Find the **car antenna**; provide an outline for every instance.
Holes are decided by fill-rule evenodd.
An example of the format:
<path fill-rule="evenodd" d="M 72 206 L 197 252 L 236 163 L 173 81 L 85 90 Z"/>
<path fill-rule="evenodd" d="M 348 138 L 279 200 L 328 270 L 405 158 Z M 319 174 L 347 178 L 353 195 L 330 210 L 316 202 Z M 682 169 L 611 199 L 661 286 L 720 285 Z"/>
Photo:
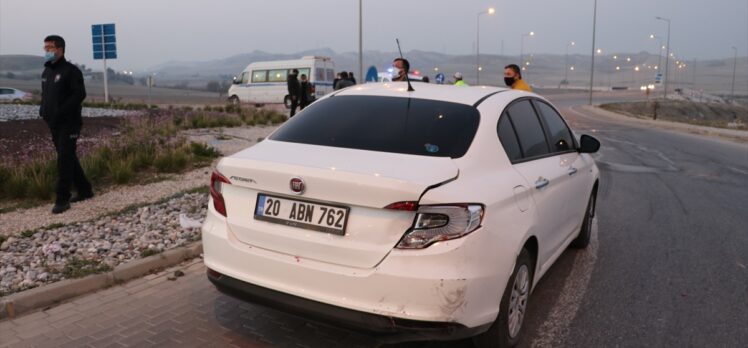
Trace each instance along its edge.
<path fill-rule="evenodd" d="M 411 84 L 409 77 L 408 71 L 406 71 L 406 79 L 408 86 L 408 90 L 409 92 L 413 92 L 414 90 Z M 396 38 L 396 42 L 398 47 L 399 55 L 400 53 L 400 58 L 404 60 L 402 52 L 400 46 L 399 39 Z"/>

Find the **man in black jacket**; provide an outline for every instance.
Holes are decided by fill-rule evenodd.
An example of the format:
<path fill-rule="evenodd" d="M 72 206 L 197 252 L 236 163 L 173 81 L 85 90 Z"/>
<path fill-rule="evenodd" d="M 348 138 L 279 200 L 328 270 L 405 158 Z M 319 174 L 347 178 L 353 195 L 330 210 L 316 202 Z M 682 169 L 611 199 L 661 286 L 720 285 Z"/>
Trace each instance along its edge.
<path fill-rule="evenodd" d="M 56 189 L 56 201 L 52 210 L 52 214 L 58 214 L 70 209 L 70 202 L 78 202 L 92 197 L 93 193 L 91 185 L 85 176 L 76 154 L 76 142 L 79 137 L 82 124 L 81 112 L 82 108 L 82 103 L 86 96 L 83 76 L 80 70 L 65 59 L 65 41 L 61 36 L 51 35 L 44 39 L 45 59 L 45 68 L 42 75 L 42 98 L 40 110 L 40 115 L 48 125 L 50 129 L 57 156 L 58 179 Z M 77 194 L 71 198 L 71 187 L 74 183 Z"/>
<path fill-rule="evenodd" d="M 287 80 L 288 95 L 290 96 L 291 106 L 290 117 L 294 116 L 299 103 L 300 84 L 297 77 L 299 72 L 298 69 L 293 69 L 290 75 L 288 75 Z"/>

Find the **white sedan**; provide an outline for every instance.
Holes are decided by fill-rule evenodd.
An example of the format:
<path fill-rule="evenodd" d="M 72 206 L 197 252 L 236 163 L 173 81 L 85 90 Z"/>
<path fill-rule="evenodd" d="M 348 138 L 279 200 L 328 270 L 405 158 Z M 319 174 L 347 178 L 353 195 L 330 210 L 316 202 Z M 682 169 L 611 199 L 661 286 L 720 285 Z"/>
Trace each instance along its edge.
<path fill-rule="evenodd" d="M 31 100 L 33 94 L 26 92 L 14 88 L 6 87 L 0 87 L 0 102 L 11 102 L 16 103 L 18 102 Z"/>
<path fill-rule="evenodd" d="M 360 85 L 333 93 L 310 105 L 259 144 L 220 160 L 211 178 L 209 212 L 202 228 L 204 257 L 209 279 L 222 292 L 254 302 L 341 326 L 384 334 L 391 340 L 454 339 L 474 336 L 479 346 L 504 347 L 518 343 L 532 287 L 568 246 L 585 247 L 589 242 L 600 173 L 589 153 L 597 152 L 600 142 L 584 134 L 578 140 L 550 102 L 536 94 L 499 88 L 419 84 L 409 93 L 404 82 Z"/>

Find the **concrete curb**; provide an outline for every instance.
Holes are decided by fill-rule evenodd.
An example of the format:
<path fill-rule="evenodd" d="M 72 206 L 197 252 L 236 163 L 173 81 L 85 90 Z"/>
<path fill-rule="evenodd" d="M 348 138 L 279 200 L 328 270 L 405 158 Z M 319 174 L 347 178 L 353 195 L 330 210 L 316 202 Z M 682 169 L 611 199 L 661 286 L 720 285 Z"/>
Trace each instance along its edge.
<path fill-rule="evenodd" d="M 162 253 L 124 263 L 117 266 L 110 272 L 92 275 L 78 279 L 68 279 L 13 294 L 0 301 L 0 320 L 14 318 L 24 313 L 56 304 L 65 300 L 125 282 L 148 274 L 154 271 L 170 267 L 192 258 L 198 257 L 202 252 L 202 242 L 197 242 L 191 245 L 168 250 Z"/>
<path fill-rule="evenodd" d="M 663 129 L 677 131 L 694 134 L 711 136 L 742 143 L 748 142 L 748 131 L 710 127 L 689 124 L 663 120 L 656 120 L 641 118 L 633 116 L 629 116 L 619 113 L 610 111 L 603 109 L 598 106 L 593 106 L 585 105 L 580 107 L 582 110 L 590 112 L 600 116 L 612 118 L 623 121 L 637 123 L 641 125 L 657 127 Z"/>

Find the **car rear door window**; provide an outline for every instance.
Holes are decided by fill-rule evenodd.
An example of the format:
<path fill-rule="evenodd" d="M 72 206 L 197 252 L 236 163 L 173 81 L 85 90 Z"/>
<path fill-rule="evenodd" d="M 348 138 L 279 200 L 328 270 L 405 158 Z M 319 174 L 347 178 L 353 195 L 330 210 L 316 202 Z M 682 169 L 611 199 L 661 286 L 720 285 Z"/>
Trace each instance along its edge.
<path fill-rule="evenodd" d="M 551 149 L 554 152 L 565 152 L 574 150 L 574 143 L 571 131 L 561 117 L 551 106 L 544 102 L 535 99 L 533 102 L 546 125 L 549 134 Z"/>
<path fill-rule="evenodd" d="M 426 156 L 460 158 L 467 152 L 478 128 L 480 116 L 478 110 L 470 105 L 442 101 L 400 97 L 366 96 L 335 96 L 312 104 L 302 112 L 290 120 L 269 138 L 272 140 L 326 146 Z"/>
<path fill-rule="evenodd" d="M 524 99 L 513 103 L 507 108 L 507 112 L 515 129 L 523 154 L 523 158 L 531 158 L 545 155 L 550 152 L 542 126 L 529 100 Z"/>
<path fill-rule="evenodd" d="M 522 152 L 513 127 L 506 112 L 500 116 L 497 130 L 500 141 L 510 161 L 514 162 L 522 159 Z"/>

